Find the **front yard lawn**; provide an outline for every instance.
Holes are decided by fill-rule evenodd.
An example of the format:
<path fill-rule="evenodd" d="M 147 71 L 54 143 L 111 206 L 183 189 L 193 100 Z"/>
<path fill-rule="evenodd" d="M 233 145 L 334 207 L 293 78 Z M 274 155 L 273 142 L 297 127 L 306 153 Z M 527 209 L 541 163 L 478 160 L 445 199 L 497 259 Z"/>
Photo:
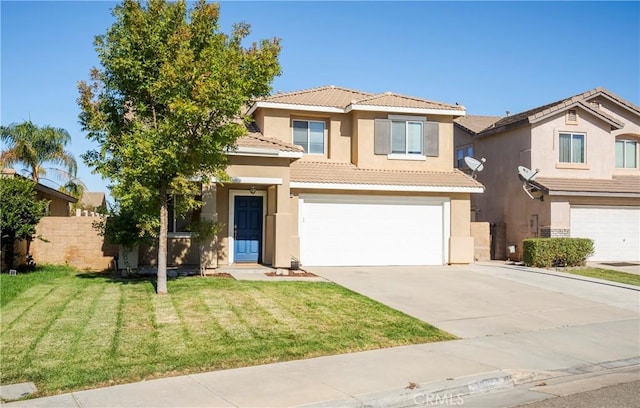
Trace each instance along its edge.
<path fill-rule="evenodd" d="M 1 365 L 0 384 L 9 384 L 30 381 L 35 383 L 41 396 L 79 389 L 123 383 L 158 377 L 238 367 L 410 344 L 448 340 L 455 337 L 436 328 L 334 284 L 313 282 L 251 282 L 228 279 L 194 277 L 169 280 L 169 295 L 156 296 L 152 280 L 113 280 L 109 275 L 84 273 L 69 268 L 45 267 L 33 272 L 16 276 L 0 275 L 1 313 L 0 335 Z"/>
<path fill-rule="evenodd" d="M 568 268 L 562 269 L 563 272 L 611 281 L 631 285 L 640 286 L 640 275 L 606 269 L 590 267 L 583 268 Z"/>

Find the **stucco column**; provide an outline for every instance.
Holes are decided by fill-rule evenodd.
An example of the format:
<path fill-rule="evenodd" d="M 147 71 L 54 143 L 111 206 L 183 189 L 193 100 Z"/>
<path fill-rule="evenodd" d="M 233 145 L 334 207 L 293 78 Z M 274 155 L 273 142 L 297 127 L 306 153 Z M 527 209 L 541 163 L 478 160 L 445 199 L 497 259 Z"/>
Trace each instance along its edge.
<path fill-rule="evenodd" d="M 288 183 L 276 186 L 276 212 L 274 215 L 274 222 L 275 242 L 273 258 L 273 266 L 277 268 L 290 268 L 291 264 L 291 215 L 289 209 L 290 199 L 289 195 L 290 191 Z"/>
<path fill-rule="evenodd" d="M 203 205 L 201 211 L 201 220 L 212 220 L 217 221 L 218 218 L 216 202 L 216 195 L 217 185 L 214 183 L 213 183 L 202 186 L 202 197 Z M 204 251 L 201 255 L 201 260 L 204 264 L 205 269 L 213 269 L 218 267 L 218 258 L 217 253 L 218 237 L 206 239 L 204 246 Z"/>
<path fill-rule="evenodd" d="M 474 239 L 470 234 L 470 219 L 471 215 L 470 210 L 470 198 L 468 194 L 463 197 L 452 198 L 450 204 L 451 235 L 449 241 L 449 264 L 467 264 L 474 262 Z"/>

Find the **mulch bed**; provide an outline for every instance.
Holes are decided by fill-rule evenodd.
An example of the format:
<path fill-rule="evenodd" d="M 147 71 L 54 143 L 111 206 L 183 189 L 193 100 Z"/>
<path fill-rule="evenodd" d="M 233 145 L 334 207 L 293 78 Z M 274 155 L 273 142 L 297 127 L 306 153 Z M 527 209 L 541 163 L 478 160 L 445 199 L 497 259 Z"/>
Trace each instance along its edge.
<path fill-rule="evenodd" d="M 269 272 L 265 273 L 266 276 L 273 277 L 282 277 L 286 278 L 291 277 L 316 277 L 318 276 L 314 274 L 309 272 L 303 271 L 290 271 L 288 275 L 280 274 L 278 274 L 274 272 Z"/>

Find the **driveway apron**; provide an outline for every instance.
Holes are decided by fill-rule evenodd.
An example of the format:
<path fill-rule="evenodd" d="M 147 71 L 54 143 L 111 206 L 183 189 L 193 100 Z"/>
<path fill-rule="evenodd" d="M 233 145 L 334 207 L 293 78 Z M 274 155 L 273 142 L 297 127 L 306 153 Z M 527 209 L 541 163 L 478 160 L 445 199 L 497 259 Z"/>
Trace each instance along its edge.
<path fill-rule="evenodd" d="M 640 292 L 636 289 L 583 279 L 571 279 L 535 269 L 492 263 L 460 266 L 339 267 L 312 267 L 307 270 L 343 286 L 424 321 L 462 338 L 470 338 L 508 334 L 606 322 L 637 319 L 640 306 Z"/>

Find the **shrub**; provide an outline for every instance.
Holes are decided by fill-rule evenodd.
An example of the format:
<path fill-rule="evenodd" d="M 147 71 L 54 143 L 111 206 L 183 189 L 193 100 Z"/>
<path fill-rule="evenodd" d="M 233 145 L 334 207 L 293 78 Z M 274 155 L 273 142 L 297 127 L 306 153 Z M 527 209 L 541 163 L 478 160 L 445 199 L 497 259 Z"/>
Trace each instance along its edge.
<path fill-rule="evenodd" d="M 526 266 L 542 267 L 546 268 L 554 266 L 575 266 L 584 265 L 587 257 L 591 256 L 594 251 L 593 240 L 584 238 L 537 238 L 535 239 L 525 239 L 523 242 L 523 261 Z"/>

